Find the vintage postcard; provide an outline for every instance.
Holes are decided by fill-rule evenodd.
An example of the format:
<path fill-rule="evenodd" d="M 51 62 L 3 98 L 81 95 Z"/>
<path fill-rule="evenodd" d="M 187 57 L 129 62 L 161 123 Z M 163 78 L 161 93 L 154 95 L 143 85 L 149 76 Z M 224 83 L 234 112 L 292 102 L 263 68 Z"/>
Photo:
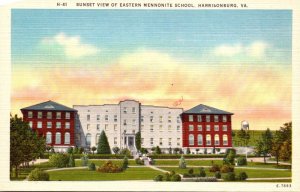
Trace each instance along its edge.
<path fill-rule="evenodd" d="M 195 1 L 191 0 L 161 1 L 157 0 L 119 1 L 91 0 L 34 1 L 1 2 L 1 106 L 1 163 L 0 190 L 62 190 L 121 191 L 300 191 L 298 139 L 299 131 L 299 44 L 299 5 L 292 1 Z"/>

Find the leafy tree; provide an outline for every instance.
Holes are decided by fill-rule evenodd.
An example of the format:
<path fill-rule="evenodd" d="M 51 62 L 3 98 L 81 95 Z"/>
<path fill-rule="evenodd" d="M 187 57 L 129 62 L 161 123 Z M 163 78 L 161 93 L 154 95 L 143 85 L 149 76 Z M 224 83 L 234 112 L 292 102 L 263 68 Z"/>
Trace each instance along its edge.
<path fill-rule="evenodd" d="M 246 131 L 242 129 L 237 132 L 237 137 L 243 142 L 245 146 L 249 146 L 248 145 L 250 138 L 250 133 L 249 135 L 248 131 Z"/>
<path fill-rule="evenodd" d="M 187 148 L 186 154 L 191 154 L 190 148 Z"/>
<path fill-rule="evenodd" d="M 267 154 L 271 152 L 272 146 L 272 142 L 273 136 L 269 128 L 264 132 L 263 132 L 260 138 L 260 140 L 258 140 L 255 149 L 256 153 L 260 155 L 261 154 L 262 154 L 264 158 L 264 162 L 266 165 L 266 158 Z"/>
<path fill-rule="evenodd" d="M 31 171 L 28 177 L 28 180 L 31 181 L 49 181 L 49 174 L 47 172 L 40 170 L 42 169 L 36 168 L 35 169 Z"/>
<path fill-rule="evenodd" d="M 149 151 L 145 148 L 141 148 L 141 153 L 143 154 L 147 154 L 148 152 Z"/>
<path fill-rule="evenodd" d="M 127 156 L 125 156 L 123 160 L 122 167 L 123 171 L 124 170 L 128 168 L 128 163 L 129 165 Z"/>
<path fill-rule="evenodd" d="M 94 145 L 91 149 L 93 153 L 94 155 L 94 153 L 97 149 Z"/>
<path fill-rule="evenodd" d="M 74 153 L 70 154 L 68 165 L 68 167 L 75 167 L 75 160 L 73 154 Z"/>
<path fill-rule="evenodd" d="M 202 177 L 206 177 L 206 173 L 204 168 L 202 167 L 200 167 L 199 172 L 200 170 L 199 176 Z"/>
<path fill-rule="evenodd" d="M 97 152 L 99 154 L 111 154 L 111 151 L 107 137 L 103 129 L 102 131 L 99 138 Z"/>
<path fill-rule="evenodd" d="M 137 132 L 135 136 L 135 144 L 138 151 L 142 150 L 141 149 L 141 133 L 139 132 Z"/>
<path fill-rule="evenodd" d="M 236 150 L 234 149 L 228 149 L 226 152 L 226 153 L 223 159 L 224 164 L 232 164 L 233 166 L 234 162 L 236 155 Z"/>
<path fill-rule="evenodd" d="M 120 152 L 120 148 L 118 147 L 113 147 L 112 149 L 115 154 L 118 154 Z"/>
<path fill-rule="evenodd" d="M 54 167 L 60 168 L 65 167 L 67 167 L 69 163 L 69 156 L 67 154 L 55 153 L 57 154 L 52 154 L 49 158 L 49 164 Z"/>
<path fill-rule="evenodd" d="M 67 150 L 68 155 L 69 154 L 72 154 L 73 152 L 73 147 L 69 147 Z"/>
<path fill-rule="evenodd" d="M 292 122 L 288 122 L 283 125 L 283 127 L 280 127 L 280 130 L 276 131 L 274 136 L 272 145 L 271 154 L 276 157 L 277 164 L 278 166 L 279 160 L 279 159 L 284 160 L 289 160 L 291 159 L 292 151 L 292 142 L 291 138 L 292 132 Z"/>
<path fill-rule="evenodd" d="M 155 151 L 156 154 L 161 154 L 161 150 L 159 146 L 156 146 Z"/>
<path fill-rule="evenodd" d="M 28 123 L 23 121 L 23 119 L 18 117 L 16 114 L 14 117 L 10 116 L 10 163 L 11 171 L 14 167 L 15 175 L 18 179 L 19 168 L 22 163 L 26 163 L 28 166 L 30 161 L 35 159 L 39 157 L 45 152 L 46 146 L 45 138 L 41 137 L 38 136 L 37 133 L 30 128 Z"/>
<path fill-rule="evenodd" d="M 181 150 L 179 148 L 175 148 L 174 151 L 175 154 L 179 154 L 177 153 Z"/>
<path fill-rule="evenodd" d="M 184 169 L 186 168 L 186 162 L 183 156 L 184 155 L 182 155 L 179 162 L 179 168 Z"/>

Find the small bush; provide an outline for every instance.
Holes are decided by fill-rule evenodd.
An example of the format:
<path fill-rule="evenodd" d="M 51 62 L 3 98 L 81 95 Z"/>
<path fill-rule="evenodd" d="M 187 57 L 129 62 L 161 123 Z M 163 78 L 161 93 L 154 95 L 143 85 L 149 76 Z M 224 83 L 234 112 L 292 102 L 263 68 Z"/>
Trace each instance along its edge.
<path fill-rule="evenodd" d="M 220 166 L 216 164 L 213 164 L 211 168 L 208 170 L 211 172 L 215 172 L 220 171 Z"/>
<path fill-rule="evenodd" d="M 163 181 L 163 176 L 161 175 L 157 175 L 154 179 L 154 181 Z"/>
<path fill-rule="evenodd" d="M 129 149 L 125 148 L 121 150 L 120 153 L 121 155 L 130 156 L 131 156 L 131 151 Z"/>
<path fill-rule="evenodd" d="M 191 154 L 190 148 L 187 148 L 186 154 Z"/>
<path fill-rule="evenodd" d="M 89 166 L 89 170 L 91 171 L 95 171 L 96 169 L 96 167 L 94 163 L 91 163 Z"/>
<path fill-rule="evenodd" d="M 206 177 L 206 173 L 204 168 L 202 167 L 200 167 L 200 170 L 199 177 Z"/>
<path fill-rule="evenodd" d="M 122 170 L 123 168 L 124 170 L 128 168 L 128 164 L 129 164 L 127 156 L 125 156 L 123 160 L 122 166 Z"/>
<path fill-rule="evenodd" d="M 82 166 L 88 166 L 88 156 L 89 155 L 85 154 L 81 157 Z"/>
<path fill-rule="evenodd" d="M 47 172 L 40 170 L 42 169 L 36 168 L 30 172 L 28 179 L 30 181 L 49 181 L 49 174 Z"/>
<path fill-rule="evenodd" d="M 193 174 L 194 172 L 193 168 L 190 168 L 188 171 L 189 174 Z"/>
<path fill-rule="evenodd" d="M 175 174 L 171 176 L 171 181 L 178 182 L 176 181 L 181 181 L 181 178 L 179 174 Z"/>
<path fill-rule="evenodd" d="M 169 173 L 167 171 L 164 175 L 164 180 L 167 181 L 171 181 L 171 177 Z"/>
<path fill-rule="evenodd" d="M 71 167 L 75 167 L 75 162 L 73 154 L 71 154 L 69 158 L 68 166 Z"/>
<path fill-rule="evenodd" d="M 144 160 L 139 159 L 141 158 L 136 158 L 135 161 L 136 164 L 139 165 L 144 165 Z"/>
<path fill-rule="evenodd" d="M 96 170 L 99 172 L 110 173 L 115 173 L 122 172 L 123 170 L 122 168 L 112 163 L 112 161 L 108 161 Z"/>
<path fill-rule="evenodd" d="M 201 177 L 197 178 L 196 182 L 217 182 L 217 178 L 215 177 Z"/>
<path fill-rule="evenodd" d="M 248 178 L 248 174 L 247 176 L 246 172 L 240 172 L 238 176 L 237 175 L 237 180 L 246 180 Z"/>
<path fill-rule="evenodd" d="M 67 154 L 55 153 L 57 154 L 52 154 L 49 159 L 49 164 L 54 167 L 60 168 L 65 167 L 67 167 L 69 162 L 69 156 Z"/>
<path fill-rule="evenodd" d="M 237 164 L 238 166 L 247 165 L 247 161 L 245 157 L 238 157 L 237 162 Z"/>
<path fill-rule="evenodd" d="M 223 176 L 224 181 L 235 181 L 235 173 L 233 172 L 229 172 Z"/>
<path fill-rule="evenodd" d="M 225 173 L 234 172 L 234 167 L 226 164 L 222 166 L 220 170 L 222 172 L 220 173 Z"/>
<path fill-rule="evenodd" d="M 182 155 L 179 162 L 179 168 L 184 169 L 186 168 L 186 163 L 184 158 L 183 155 Z"/>
<path fill-rule="evenodd" d="M 215 177 L 218 179 L 222 178 L 221 177 L 221 173 L 218 171 L 215 172 Z"/>

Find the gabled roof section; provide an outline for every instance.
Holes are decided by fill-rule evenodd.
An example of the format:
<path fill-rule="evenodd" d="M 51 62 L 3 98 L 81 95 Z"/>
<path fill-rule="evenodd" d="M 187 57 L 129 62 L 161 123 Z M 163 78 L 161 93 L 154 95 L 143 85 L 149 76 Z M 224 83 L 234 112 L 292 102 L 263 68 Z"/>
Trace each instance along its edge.
<path fill-rule="evenodd" d="M 72 108 L 70 108 L 61 104 L 54 102 L 50 100 L 49 101 L 41 103 L 27 107 L 20 109 L 23 110 L 36 110 L 43 111 L 47 110 L 54 111 L 78 111 Z"/>
<path fill-rule="evenodd" d="M 183 112 L 183 114 L 215 114 L 224 115 L 222 114 L 227 115 L 233 115 L 233 113 L 225 111 L 218 109 L 208 106 L 201 104 L 199 105 L 198 105 L 188 110 Z"/>

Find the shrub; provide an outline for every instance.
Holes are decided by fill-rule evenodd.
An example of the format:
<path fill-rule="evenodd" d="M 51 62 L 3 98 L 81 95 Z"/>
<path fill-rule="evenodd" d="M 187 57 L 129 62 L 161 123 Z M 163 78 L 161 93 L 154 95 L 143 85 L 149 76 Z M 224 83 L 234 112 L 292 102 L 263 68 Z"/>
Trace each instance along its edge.
<path fill-rule="evenodd" d="M 89 166 L 89 170 L 91 171 L 95 171 L 96 169 L 96 167 L 94 163 L 91 163 Z"/>
<path fill-rule="evenodd" d="M 208 170 L 211 172 L 215 172 L 220 171 L 220 166 L 216 164 L 213 164 L 211 168 Z"/>
<path fill-rule="evenodd" d="M 69 158 L 68 166 L 71 167 L 75 167 L 75 162 L 73 154 L 71 154 Z"/>
<path fill-rule="evenodd" d="M 114 153 L 114 154 L 118 154 L 120 152 L 120 148 L 118 147 L 113 147 L 112 149 Z"/>
<path fill-rule="evenodd" d="M 69 147 L 67 150 L 68 155 L 69 154 L 72 154 L 73 152 L 73 147 Z"/>
<path fill-rule="evenodd" d="M 36 168 L 30 172 L 28 179 L 30 181 L 49 181 L 49 174 L 47 172 L 40 170 L 42 169 Z"/>
<path fill-rule="evenodd" d="M 155 151 L 154 149 L 155 154 L 161 154 L 161 150 L 159 146 L 156 146 Z"/>
<path fill-rule="evenodd" d="M 175 175 L 176 174 L 174 170 L 173 170 L 169 172 L 171 176 Z"/>
<path fill-rule="evenodd" d="M 81 146 L 78 150 L 78 154 L 82 154 L 84 152 L 84 148 L 82 147 Z"/>
<path fill-rule="evenodd" d="M 170 173 L 166 172 L 164 175 L 164 180 L 166 181 L 170 181 L 171 179 Z"/>
<path fill-rule="evenodd" d="M 217 182 L 217 178 L 215 177 L 201 177 L 197 178 L 196 182 Z"/>
<path fill-rule="evenodd" d="M 228 172 L 228 173 L 224 175 L 223 179 L 225 180 L 223 181 L 235 181 L 235 173 L 233 172 Z"/>
<path fill-rule="evenodd" d="M 238 166 L 247 165 L 247 161 L 245 157 L 238 157 L 237 162 L 237 164 Z"/>
<path fill-rule="evenodd" d="M 148 152 L 148 150 L 144 148 L 141 148 L 141 153 L 143 154 L 147 154 Z"/>
<path fill-rule="evenodd" d="M 93 153 L 94 154 L 97 149 L 97 147 L 93 146 L 91 149 Z"/>
<path fill-rule="evenodd" d="M 82 166 L 88 166 L 88 156 L 89 155 L 85 154 L 81 157 Z"/>
<path fill-rule="evenodd" d="M 247 176 L 246 172 L 240 172 L 238 176 L 237 175 L 237 180 L 246 180 L 248 178 L 248 174 Z"/>
<path fill-rule="evenodd" d="M 106 135 L 104 130 L 102 130 L 100 135 L 99 137 L 97 149 L 97 154 L 111 154 L 111 150 L 109 144 L 108 139 Z"/>
<path fill-rule="evenodd" d="M 224 164 L 232 164 L 232 165 L 234 164 L 234 160 L 236 156 L 236 150 L 234 149 L 228 149 L 226 152 L 226 153 L 223 160 L 224 162 Z"/>
<path fill-rule="evenodd" d="M 136 164 L 139 165 L 144 165 L 144 160 L 139 159 L 141 158 L 136 158 L 135 161 Z"/>
<path fill-rule="evenodd" d="M 200 170 L 199 177 L 206 177 L 206 173 L 204 168 L 202 167 L 200 167 Z"/>
<path fill-rule="evenodd" d="M 177 153 L 181 150 L 178 148 L 174 148 L 174 153 L 177 154 L 179 154 Z"/>
<path fill-rule="evenodd" d="M 215 172 L 215 177 L 218 179 L 222 178 L 221 177 L 221 173 L 218 171 Z"/>
<path fill-rule="evenodd" d="M 55 153 L 57 154 L 52 154 L 49 159 L 49 164 L 54 167 L 60 168 L 65 167 L 67 167 L 69 160 L 69 158 L 67 154 Z"/>
<path fill-rule="evenodd" d="M 186 154 L 191 154 L 190 148 L 187 148 Z"/>
<path fill-rule="evenodd" d="M 115 164 L 112 163 L 112 161 L 108 161 L 96 170 L 99 172 L 109 173 L 113 173 L 122 172 L 123 170 L 123 169 Z"/>
<path fill-rule="evenodd" d="M 163 181 L 163 176 L 161 175 L 157 175 L 154 179 L 154 181 Z"/>
<path fill-rule="evenodd" d="M 183 155 L 182 155 L 179 162 L 179 168 L 184 169 L 186 168 L 186 163 L 184 158 Z"/>
<path fill-rule="evenodd" d="M 177 182 L 175 181 L 181 181 L 181 178 L 179 174 L 175 174 L 171 176 L 171 181 Z"/>
<path fill-rule="evenodd" d="M 220 170 L 222 174 L 223 173 L 227 173 L 232 172 L 234 171 L 234 167 L 230 165 L 225 164 L 225 165 L 222 166 Z"/>
<path fill-rule="evenodd" d="M 125 156 L 123 160 L 122 166 L 122 170 L 123 168 L 124 170 L 128 168 L 128 163 L 129 165 L 127 156 Z"/>
<path fill-rule="evenodd" d="M 188 171 L 189 174 L 193 174 L 194 172 L 193 168 L 190 168 Z"/>
<path fill-rule="evenodd" d="M 130 156 L 131 156 L 131 153 L 129 149 L 125 148 L 121 150 L 120 153 L 121 155 Z"/>

